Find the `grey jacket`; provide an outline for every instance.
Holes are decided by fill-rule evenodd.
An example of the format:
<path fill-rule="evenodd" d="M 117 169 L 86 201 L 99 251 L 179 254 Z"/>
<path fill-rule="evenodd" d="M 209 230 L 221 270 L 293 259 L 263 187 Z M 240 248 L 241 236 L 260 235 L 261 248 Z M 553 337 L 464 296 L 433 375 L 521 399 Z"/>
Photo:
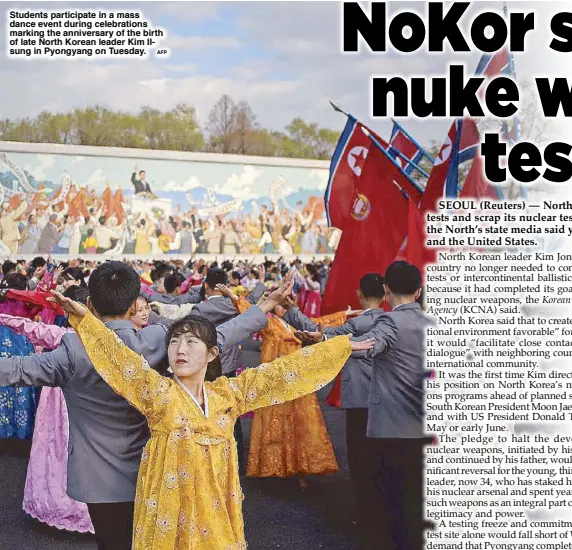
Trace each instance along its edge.
<path fill-rule="evenodd" d="M 230 298 L 217 296 L 194 306 L 191 315 L 200 315 L 207 318 L 217 326 L 232 319 L 237 317 L 238 312 L 236 307 Z M 232 373 L 240 367 L 240 347 L 237 345 L 227 348 L 221 351 L 221 359 L 222 371 L 224 375 Z M 259 283 L 253 291 L 247 298 L 251 303 L 256 303 L 266 290 L 266 288 L 263 284 Z"/>
<path fill-rule="evenodd" d="M 373 367 L 373 357 L 369 355 L 365 357 L 350 357 L 341 372 L 341 409 L 367 408 Z M 351 334 L 355 337 L 361 336 L 371 330 L 378 318 L 385 313 L 383 309 L 377 308 L 365 312 L 361 315 L 347 321 L 344 325 L 337 327 L 325 327 L 324 332 L 327 337 Z M 283 319 L 298 330 L 316 331 L 318 326 L 301 312 L 298 308 L 294 307 L 289 310 Z"/>
<path fill-rule="evenodd" d="M 61 345 L 54 351 L 37 355 L 0 359 L 0 386 L 49 386 L 62 388 L 67 405 L 69 420 L 68 471 L 68 495 L 77 501 L 89 503 L 133 502 L 142 449 L 150 437 L 146 419 L 104 382 L 92 365 L 78 336 L 74 332 L 62 337 Z M 152 325 L 138 332 L 129 321 L 113 321 L 106 323 L 130 348 L 144 356 L 154 369 L 162 364 L 167 355 L 166 326 Z M 267 326 L 267 318 L 260 308 L 253 307 L 240 317 L 218 327 L 218 341 L 222 351 Z"/>
<path fill-rule="evenodd" d="M 372 337 L 376 338 L 375 348 L 366 355 L 373 355 L 373 372 L 369 400 L 367 436 L 374 438 L 424 438 L 424 388 L 426 376 L 425 363 L 425 329 L 435 321 L 423 312 L 418 303 L 404 304 L 391 312 L 380 316 L 371 331 L 356 340 L 361 340 Z"/>

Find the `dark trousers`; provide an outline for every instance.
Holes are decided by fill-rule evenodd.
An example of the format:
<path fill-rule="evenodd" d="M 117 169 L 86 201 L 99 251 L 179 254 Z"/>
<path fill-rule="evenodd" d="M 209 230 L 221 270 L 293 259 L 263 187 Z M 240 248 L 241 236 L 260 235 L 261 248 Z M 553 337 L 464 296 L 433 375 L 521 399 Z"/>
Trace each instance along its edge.
<path fill-rule="evenodd" d="M 134 502 L 124 502 L 122 503 L 105 503 L 87 504 L 88 509 L 95 533 L 98 550 L 131 550 L 132 546 L 133 525 L 134 517 Z"/>
<path fill-rule="evenodd" d="M 373 528 L 368 532 L 369 538 L 365 547 L 372 550 L 423 550 L 424 518 L 423 509 L 424 495 L 423 484 L 424 446 L 428 443 L 422 439 L 372 438 L 368 444 L 373 463 L 371 482 L 376 494 L 373 501 L 374 519 Z"/>
<path fill-rule="evenodd" d="M 368 413 L 368 408 L 346 409 L 346 443 L 349 472 L 357 505 L 357 522 L 360 536 L 366 541 L 370 538 L 367 533 L 375 523 L 373 515 L 372 501 L 377 501 L 377 495 L 373 487 L 372 480 L 373 473 L 372 454 L 367 446 L 372 442 L 366 436 Z"/>
<path fill-rule="evenodd" d="M 246 469 L 244 448 L 244 444 L 242 427 L 240 418 L 237 418 L 234 428 L 234 437 L 236 441 L 238 458 L 239 472 L 240 475 L 245 475 Z M 226 377 L 231 378 L 236 377 L 236 371 L 233 371 L 225 375 Z"/>

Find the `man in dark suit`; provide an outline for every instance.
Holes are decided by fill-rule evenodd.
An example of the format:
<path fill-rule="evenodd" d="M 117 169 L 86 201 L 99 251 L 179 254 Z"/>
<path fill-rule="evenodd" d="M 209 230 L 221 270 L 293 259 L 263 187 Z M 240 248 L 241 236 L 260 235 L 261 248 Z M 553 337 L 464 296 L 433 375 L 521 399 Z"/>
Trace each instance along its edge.
<path fill-rule="evenodd" d="M 357 504 L 358 512 L 357 524 L 362 535 L 371 522 L 365 520 L 370 514 L 372 495 L 371 477 L 373 473 L 368 446 L 370 441 L 366 436 L 368 417 L 368 402 L 373 366 L 373 357 L 371 355 L 362 358 L 350 357 L 341 372 L 341 408 L 346 410 L 346 439 L 348 464 Z M 355 338 L 370 331 L 380 316 L 386 314 L 380 306 L 384 296 L 383 277 L 376 272 L 362 276 L 357 294 L 363 309 L 363 314 L 349 320 L 342 326 L 323 329 L 301 313 L 295 305 L 289 309 L 283 320 L 302 332 L 296 332 L 296 336 L 306 343 L 310 344 L 322 339 L 322 332 L 328 338 L 352 333 Z"/>
<path fill-rule="evenodd" d="M 148 193 L 152 193 L 150 186 L 146 179 L 146 173 L 144 170 L 140 170 L 137 178 L 137 167 L 135 167 L 135 171 L 132 174 L 131 181 L 134 186 L 135 190 L 135 194 Z"/>
<path fill-rule="evenodd" d="M 63 337 L 61 345 L 52 352 L 24 357 L 0 358 L 0 386 L 42 386 L 61 387 L 67 404 L 69 419 L 68 495 L 74 499 L 87 504 L 100 550 L 131 550 L 134 501 L 137 477 L 142 451 L 150 435 L 145 418 L 105 383 L 93 367 L 77 335 L 72 333 Z M 153 325 L 137 331 L 129 320 L 136 310 L 136 301 L 140 291 L 140 278 L 132 268 L 121 262 L 105 262 L 91 274 L 88 285 L 90 294 L 88 307 L 133 350 L 143 355 L 152 367 L 160 371 L 166 367 L 167 347 L 167 327 L 161 324 Z M 266 313 L 271 310 L 282 297 L 279 293 L 260 306 L 251 308 L 243 315 L 217 328 L 219 346 L 222 352 L 267 325 Z"/>

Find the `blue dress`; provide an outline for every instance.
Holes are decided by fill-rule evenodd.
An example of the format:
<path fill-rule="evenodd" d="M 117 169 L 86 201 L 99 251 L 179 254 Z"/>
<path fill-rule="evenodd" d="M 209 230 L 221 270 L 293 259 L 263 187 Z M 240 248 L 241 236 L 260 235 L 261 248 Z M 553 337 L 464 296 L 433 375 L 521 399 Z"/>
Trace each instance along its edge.
<path fill-rule="evenodd" d="M 0 438 L 10 438 L 25 439 L 32 436 L 39 394 L 39 388 L 25 387 L 18 388 L 8 387 L 0 387 Z M 0 357 L 25 356 L 34 354 L 34 348 L 27 338 L 17 334 L 7 327 L 0 326 Z"/>

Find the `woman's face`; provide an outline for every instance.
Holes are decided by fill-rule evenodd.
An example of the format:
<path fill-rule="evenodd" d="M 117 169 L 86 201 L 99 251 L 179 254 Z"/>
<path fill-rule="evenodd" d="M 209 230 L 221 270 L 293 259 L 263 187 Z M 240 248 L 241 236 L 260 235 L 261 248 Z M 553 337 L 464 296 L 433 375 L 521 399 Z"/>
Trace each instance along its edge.
<path fill-rule="evenodd" d="M 274 311 L 274 312 L 278 317 L 282 318 L 286 315 L 287 311 L 285 308 L 280 305 L 276 305 Z"/>
<path fill-rule="evenodd" d="M 62 287 L 66 290 L 71 287 L 80 285 L 80 282 L 72 278 L 62 277 L 61 282 Z"/>
<path fill-rule="evenodd" d="M 136 313 L 131 319 L 132 322 L 136 327 L 141 328 L 147 325 L 149 320 L 150 311 L 150 307 L 147 301 L 142 298 L 138 298 L 137 303 L 137 308 Z"/>
<path fill-rule="evenodd" d="M 176 376 L 182 379 L 195 376 L 201 372 L 206 373 L 206 369 L 209 363 L 217 357 L 218 353 L 218 348 L 208 349 L 204 342 L 190 332 L 181 335 L 173 336 L 169 342 L 168 349 L 168 359 L 170 368 Z"/>

